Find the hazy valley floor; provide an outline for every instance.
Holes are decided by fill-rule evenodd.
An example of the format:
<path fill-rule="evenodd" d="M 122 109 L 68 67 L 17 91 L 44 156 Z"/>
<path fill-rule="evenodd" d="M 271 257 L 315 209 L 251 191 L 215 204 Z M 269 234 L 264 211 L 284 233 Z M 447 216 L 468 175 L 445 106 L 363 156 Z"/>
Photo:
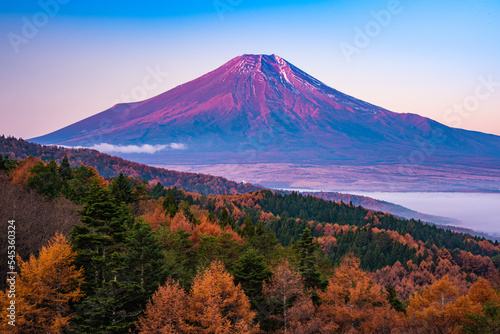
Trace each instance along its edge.
<path fill-rule="evenodd" d="M 467 228 L 488 233 L 496 237 L 500 237 L 500 219 L 498 216 L 498 207 L 500 204 L 500 193 L 463 193 L 457 192 L 449 193 L 435 192 L 431 193 L 427 192 L 406 192 L 402 193 L 380 192 L 356 192 L 356 194 L 399 204 L 411 209 L 433 215 L 448 217 L 455 220 L 454 226 Z"/>
<path fill-rule="evenodd" d="M 258 163 L 254 164 L 225 164 L 189 165 L 175 164 L 156 165 L 160 167 L 181 171 L 204 173 L 223 177 L 240 182 L 248 182 L 272 188 L 312 189 L 326 191 L 354 192 L 376 192 L 380 191 L 401 192 L 451 192 L 500 192 L 500 173 L 499 169 L 456 166 L 392 166 L 358 166 L 336 165 L 323 166 L 311 165 L 298 165 L 283 163 Z"/>

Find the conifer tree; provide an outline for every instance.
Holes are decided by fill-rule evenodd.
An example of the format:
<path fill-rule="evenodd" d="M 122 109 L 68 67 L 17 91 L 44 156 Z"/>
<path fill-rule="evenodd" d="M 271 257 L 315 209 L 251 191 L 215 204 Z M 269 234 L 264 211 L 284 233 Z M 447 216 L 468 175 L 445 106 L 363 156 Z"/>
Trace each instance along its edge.
<path fill-rule="evenodd" d="M 193 325 L 195 333 L 240 333 L 244 334 L 257 333 L 259 329 L 258 325 L 254 325 L 255 312 L 251 311 L 249 299 L 244 293 L 240 286 L 234 284 L 232 275 L 227 272 L 221 262 L 215 261 L 206 270 L 195 277 L 190 296 L 189 309 L 187 316 L 188 320 Z"/>
<path fill-rule="evenodd" d="M 302 234 L 300 240 L 295 244 L 298 250 L 299 260 L 299 264 L 298 268 L 304 280 L 304 283 L 307 288 L 319 287 L 320 288 L 325 285 L 321 278 L 321 274 L 319 270 L 315 253 L 319 248 L 318 244 L 314 243 L 313 237 L 311 236 L 309 228 L 306 228 Z"/>
<path fill-rule="evenodd" d="M 99 186 L 99 176 L 95 170 L 95 169 L 81 165 L 73 169 L 73 175 L 72 179 L 68 181 L 68 192 L 66 196 L 73 201 L 78 204 L 83 204 L 85 199 L 86 199 L 94 188 Z"/>
<path fill-rule="evenodd" d="M 149 303 L 148 303 L 143 316 L 139 317 L 139 333 L 144 334 L 171 333 L 189 333 L 192 327 L 187 323 L 188 301 L 188 296 L 183 288 L 179 284 L 170 279 L 156 291 L 156 292 Z"/>
<path fill-rule="evenodd" d="M 92 191 L 82 212 L 82 218 L 83 226 L 75 226 L 72 235 L 79 254 L 79 259 L 88 272 L 89 289 L 87 291 L 88 296 L 77 306 L 79 316 L 76 320 L 78 329 L 82 332 L 103 333 L 124 333 L 133 330 L 138 317 L 142 312 L 148 300 L 154 292 L 166 279 L 165 261 L 162 249 L 156 234 L 151 232 L 151 226 L 140 219 L 134 224 L 124 205 L 117 205 L 109 190 L 97 187 Z"/>
<path fill-rule="evenodd" d="M 185 288 L 189 287 L 196 272 L 196 268 L 198 264 L 198 253 L 194 248 L 194 244 L 190 238 L 191 234 L 185 232 L 182 228 L 175 233 L 172 233 L 170 229 L 161 227 L 157 231 L 159 238 L 161 244 L 165 250 L 165 256 L 170 276 L 180 283 Z"/>
<path fill-rule="evenodd" d="M 137 311 L 141 312 L 149 299 L 162 283 L 164 283 L 168 275 L 166 268 L 166 263 L 162 247 L 159 241 L 157 234 L 151 231 L 151 226 L 140 218 L 133 226 L 129 235 L 127 236 L 125 253 L 126 253 L 125 263 L 128 269 L 126 273 L 126 277 L 130 282 L 136 286 L 136 291 L 137 297 L 134 302 L 136 306 Z"/>
<path fill-rule="evenodd" d="M 127 203 L 132 203 L 138 200 L 133 193 L 133 187 L 128 177 L 127 177 L 122 173 L 120 173 L 119 176 L 114 179 L 113 180 L 110 187 L 111 192 L 116 200 L 119 202 Z"/>
<path fill-rule="evenodd" d="M 465 314 L 479 314 L 481 310 L 481 305 L 473 301 L 466 295 L 461 295 L 460 291 L 457 286 L 452 283 L 446 274 L 440 280 L 425 288 L 421 293 L 417 292 L 409 299 L 409 305 L 407 309 L 407 315 L 406 319 L 408 328 L 412 330 L 423 328 L 430 333 L 448 333 L 459 332 L 460 328 L 460 323 L 466 320 Z"/>
<path fill-rule="evenodd" d="M 28 187 L 36 190 L 51 200 L 55 198 L 60 195 L 62 184 L 60 176 L 58 172 L 58 167 L 56 162 L 53 159 L 46 165 L 42 162 L 37 163 L 31 170 L 31 175 L 26 183 Z"/>
<path fill-rule="evenodd" d="M 151 191 L 150 194 L 153 198 L 157 199 L 161 197 L 165 197 L 167 192 L 164 187 L 159 181 Z"/>
<path fill-rule="evenodd" d="M 168 215 L 172 218 L 174 217 L 179 210 L 178 204 L 174 196 L 173 192 L 169 191 L 167 191 L 166 195 L 163 202 L 163 207 Z"/>
<path fill-rule="evenodd" d="M 41 250 L 37 259 L 33 254 L 25 263 L 18 255 L 18 261 L 21 274 L 16 281 L 16 326 L 7 325 L 6 317 L 2 314 L 2 323 L 0 327 L 6 333 L 62 333 L 69 329 L 69 323 L 73 315 L 70 308 L 70 303 L 78 301 L 84 294 L 81 289 L 84 280 L 83 271 L 75 266 L 74 261 L 76 255 L 68 241 L 62 234 L 56 234 Z M 1 313 L 5 312 L 6 308 L 2 307 Z"/>
<path fill-rule="evenodd" d="M 227 208 L 224 207 L 221 211 L 220 216 L 220 225 L 223 229 L 226 225 L 228 225 L 232 227 L 234 226 L 234 222 L 232 218 L 227 209 Z"/>
<path fill-rule="evenodd" d="M 500 303 L 491 301 L 484 304 L 482 309 L 480 313 L 466 315 L 466 320 L 462 320 L 463 326 L 463 332 L 473 334 L 479 333 L 486 334 L 498 334 L 500 327 Z"/>
<path fill-rule="evenodd" d="M 272 274 L 264 262 L 264 257 L 260 255 L 254 249 L 250 249 L 244 253 L 236 264 L 234 270 L 234 276 L 237 283 L 240 283 L 246 295 L 252 300 L 262 295 L 262 285 L 264 280 L 268 279 Z"/>
<path fill-rule="evenodd" d="M 17 160 L 13 159 L 9 159 L 8 155 L 2 156 L 0 153 L 0 170 L 2 170 L 8 173 L 9 172 L 17 166 L 18 162 Z"/>
<path fill-rule="evenodd" d="M 250 238 L 254 236 L 255 232 L 255 227 L 249 214 L 246 218 L 244 221 L 244 226 L 242 232 L 244 237 Z"/>
<path fill-rule="evenodd" d="M 282 259 L 273 270 L 273 274 L 269 282 L 265 282 L 263 286 L 263 292 L 270 304 L 275 306 L 276 315 L 272 316 L 281 322 L 285 333 L 290 325 L 290 309 L 292 309 L 294 305 L 294 301 L 300 300 L 304 295 L 304 287 L 303 280 L 298 272 L 294 270 L 286 259 Z"/>
<path fill-rule="evenodd" d="M 192 212 L 190 207 L 191 205 L 188 200 L 184 200 L 182 201 L 181 202 L 179 208 L 187 219 L 189 220 L 189 222 L 195 225 L 198 223 L 199 223 Z"/>
<path fill-rule="evenodd" d="M 406 313 L 405 305 L 402 303 L 397 294 L 395 288 L 391 285 L 387 285 L 386 287 L 387 295 L 387 299 L 389 302 L 392 308 L 397 311 L 400 312 Z"/>
<path fill-rule="evenodd" d="M 66 155 L 65 155 L 59 167 L 58 172 L 62 180 L 65 181 L 70 180 L 73 176 L 73 172 L 70 165 L 69 160 Z"/>
<path fill-rule="evenodd" d="M 128 293 L 135 288 L 123 277 L 127 268 L 123 260 L 123 243 L 126 237 L 127 228 L 131 219 L 126 211 L 116 205 L 114 199 L 109 190 L 94 185 L 82 211 L 82 225 L 76 225 L 71 233 L 73 245 L 78 255 L 76 260 L 77 264 L 84 267 L 87 282 L 85 290 L 88 296 L 77 305 L 78 315 L 75 319 L 78 329 L 83 332 L 105 333 L 109 331 L 127 331 L 134 319 L 134 315 L 129 313 L 126 308 L 129 301 Z"/>
<path fill-rule="evenodd" d="M 276 250 L 279 244 L 279 242 L 276 236 L 272 231 L 265 227 L 263 223 L 260 220 L 255 229 L 255 232 L 252 238 L 250 238 L 249 242 L 253 248 L 257 250 L 261 255 L 268 256 Z"/>
<path fill-rule="evenodd" d="M 85 268 L 87 288 L 89 290 L 99 287 L 104 281 L 109 280 L 109 274 L 106 270 L 106 264 L 111 258 L 118 246 L 125 239 L 126 226 L 125 222 L 127 219 L 119 209 L 109 191 L 94 184 L 84 207 L 80 212 L 82 215 L 82 225 L 75 225 L 71 233 L 71 238 L 74 248 L 77 252 L 77 264 L 81 265 Z"/>
<path fill-rule="evenodd" d="M 380 286 L 372 282 L 369 274 L 359 268 L 360 264 L 358 259 L 350 255 L 344 257 L 339 267 L 335 268 L 334 276 L 330 277 L 328 286 L 324 292 L 319 292 L 321 303 L 318 309 L 318 314 L 322 320 L 323 324 L 323 331 L 345 333 L 358 331 L 364 333 L 390 333 L 393 328 L 396 332 L 401 325 L 399 315 L 395 310 L 391 309 L 387 300 L 382 291 Z"/>

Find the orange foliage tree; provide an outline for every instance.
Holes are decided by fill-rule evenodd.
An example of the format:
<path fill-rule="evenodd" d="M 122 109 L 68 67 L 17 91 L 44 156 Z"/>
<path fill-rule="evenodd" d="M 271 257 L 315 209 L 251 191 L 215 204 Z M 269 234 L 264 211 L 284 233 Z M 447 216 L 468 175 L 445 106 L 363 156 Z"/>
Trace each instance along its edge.
<path fill-rule="evenodd" d="M 493 302 L 500 305 L 500 296 L 496 294 L 491 285 L 487 280 L 483 278 L 479 278 L 476 283 L 473 284 L 469 290 L 468 295 L 469 299 L 474 303 L 485 304 L 489 302 Z"/>
<path fill-rule="evenodd" d="M 220 262 L 214 261 L 210 266 L 203 274 L 199 274 L 195 279 L 191 291 L 191 296 L 189 305 L 188 318 L 201 333 L 254 333 L 258 332 L 258 326 L 252 325 L 256 314 L 250 308 L 250 302 L 240 286 L 235 286 L 232 275 L 228 273 Z"/>
<path fill-rule="evenodd" d="M 152 229 L 155 230 L 159 227 L 165 224 L 167 222 L 165 209 L 163 208 L 161 200 L 148 199 L 150 200 L 144 200 L 139 202 L 140 215 L 146 222 L 150 224 Z"/>
<path fill-rule="evenodd" d="M 30 171 L 37 163 L 41 162 L 42 159 L 29 156 L 18 164 L 14 170 L 10 174 L 11 182 L 17 185 L 24 186 L 27 182 L 28 178 L 32 175 Z"/>
<path fill-rule="evenodd" d="M 318 311 L 323 323 L 323 331 L 344 333 L 360 331 L 364 333 L 384 333 L 397 332 L 400 326 L 399 316 L 396 311 L 390 308 L 382 288 L 378 285 L 372 282 L 369 275 L 358 267 L 360 263 L 357 258 L 350 256 L 346 256 L 329 280 L 329 284 L 326 290 L 318 293 L 322 303 Z"/>
<path fill-rule="evenodd" d="M 247 334 L 259 332 L 259 326 L 254 324 L 255 314 L 250 308 L 250 302 L 240 286 L 235 285 L 232 276 L 224 268 L 221 262 L 215 261 L 203 272 L 196 276 L 189 295 L 176 283 L 169 281 L 157 291 L 147 306 L 144 314 L 139 321 L 140 333 L 218 333 L 222 334 L 239 333 Z"/>
<path fill-rule="evenodd" d="M 410 298 L 410 304 L 407 310 L 406 322 L 409 330 L 419 333 L 455 333 L 460 332 L 460 323 L 467 321 L 465 314 L 478 314 L 481 310 L 481 305 L 472 301 L 468 295 L 460 295 L 460 291 L 450 280 L 447 275 L 438 281 L 422 291 L 422 293 L 417 292 L 414 296 Z M 475 298 L 481 298 L 484 293 L 480 291 Z M 478 291 L 482 289 L 479 287 L 472 291 Z"/>
<path fill-rule="evenodd" d="M 181 288 L 179 284 L 169 279 L 165 284 L 158 289 L 146 307 L 144 315 L 140 317 L 138 326 L 139 332 L 143 334 L 170 333 L 189 333 L 190 327 L 186 322 L 187 306 L 187 296 L 185 291 Z"/>
<path fill-rule="evenodd" d="M 77 301 L 84 295 L 80 288 L 83 283 L 83 269 L 77 269 L 73 263 L 76 255 L 68 241 L 62 234 L 56 234 L 49 242 L 47 246 L 43 247 L 38 258 L 32 256 L 26 263 L 18 256 L 18 262 L 21 274 L 16 281 L 16 327 L 9 326 L 9 332 L 14 333 L 61 333 L 68 328 L 69 323 L 72 318 L 72 314 L 69 306 L 71 302 Z M 2 307 L 2 313 L 6 312 Z M 6 326 L 5 322 L 1 325 Z"/>
<path fill-rule="evenodd" d="M 176 233 L 179 229 L 183 229 L 184 231 L 188 233 L 192 233 L 194 229 L 194 226 L 188 219 L 180 210 L 179 212 L 177 212 L 173 218 L 166 218 L 169 222 L 169 226 L 172 232 Z"/>

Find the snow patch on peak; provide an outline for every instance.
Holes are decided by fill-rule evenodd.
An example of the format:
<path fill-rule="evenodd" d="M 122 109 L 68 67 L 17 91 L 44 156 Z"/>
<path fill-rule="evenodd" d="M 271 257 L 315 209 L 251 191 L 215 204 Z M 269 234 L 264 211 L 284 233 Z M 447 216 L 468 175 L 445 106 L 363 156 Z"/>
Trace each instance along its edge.
<path fill-rule="evenodd" d="M 284 64 L 285 62 L 286 61 L 282 58 L 278 56 L 273 54 L 272 56 L 276 62 L 281 63 L 279 64 Z"/>
<path fill-rule="evenodd" d="M 272 56 L 268 57 L 275 61 L 275 64 L 272 64 L 272 67 L 276 68 L 277 66 L 277 71 L 281 79 L 283 79 L 291 85 L 293 86 L 288 76 L 288 72 L 290 71 L 290 67 L 289 67 L 287 62 L 282 58 L 278 56 L 273 54 Z"/>
<path fill-rule="evenodd" d="M 291 84 L 290 80 L 288 78 L 287 73 L 287 69 L 285 65 L 281 63 L 279 65 L 279 72 L 282 77 L 289 83 Z"/>
<path fill-rule="evenodd" d="M 235 67 L 235 72 L 242 74 L 247 74 L 256 71 L 260 71 L 261 69 L 261 65 L 262 55 L 244 55 L 240 57 L 240 60 Z"/>

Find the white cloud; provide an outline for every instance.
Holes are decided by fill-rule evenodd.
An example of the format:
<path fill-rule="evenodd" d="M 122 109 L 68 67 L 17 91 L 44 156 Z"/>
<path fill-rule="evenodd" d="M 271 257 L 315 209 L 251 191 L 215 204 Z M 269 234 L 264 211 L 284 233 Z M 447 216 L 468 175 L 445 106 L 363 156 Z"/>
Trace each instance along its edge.
<path fill-rule="evenodd" d="M 171 143 L 170 146 L 171 149 L 176 150 L 183 150 L 187 149 L 187 146 L 185 144 L 179 143 Z"/>
<path fill-rule="evenodd" d="M 162 145 L 155 145 L 145 144 L 140 146 L 136 145 L 114 145 L 106 143 L 100 143 L 89 148 L 106 153 L 115 153 L 113 152 L 122 153 L 146 153 L 151 154 L 169 149 L 174 150 L 183 150 L 187 148 L 185 144 L 179 143 L 173 143 Z"/>

